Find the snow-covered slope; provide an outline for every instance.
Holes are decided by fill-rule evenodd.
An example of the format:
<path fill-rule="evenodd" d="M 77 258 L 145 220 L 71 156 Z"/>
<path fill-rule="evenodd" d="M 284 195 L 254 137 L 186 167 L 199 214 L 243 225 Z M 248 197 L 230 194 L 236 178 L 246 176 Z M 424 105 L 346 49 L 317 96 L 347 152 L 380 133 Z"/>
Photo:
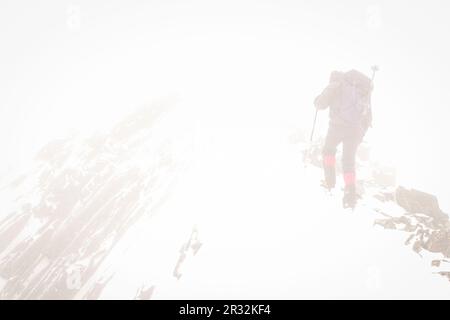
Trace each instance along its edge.
<path fill-rule="evenodd" d="M 434 273 L 445 270 L 445 252 L 437 250 L 416 239 L 418 229 L 432 231 L 433 226 L 422 222 L 389 199 L 393 189 L 367 183 L 364 196 L 355 212 L 342 209 L 339 191 L 333 196 L 324 193 L 319 186 L 322 171 L 312 164 L 304 165 L 302 152 L 307 144 L 291 138 L 289 130 L 265 126 L 224 128 L 200 126 L 193 121 L 183 121 L 187 115 L 182 109 L 170 104 L 156 104 L 137 111 L 105 133 L 87 137 L 76 136 L 51 143 L 37 155 L 34 167 L 1 188 L 5 208 L 0 225 L 0 298 L 5 299 L 106 299 L 243 298 L 266 299 L 333 298 L 449 298 L 450 286 L 446 278 Z M 396 231 L 406 225 L 399 217 L 406 217 L 413 226 L 402 232 Z M 410 236 L 416 250 L 404 244 Z M 439 260 L 439 267 L 431 267 L 432 260 Z"/>

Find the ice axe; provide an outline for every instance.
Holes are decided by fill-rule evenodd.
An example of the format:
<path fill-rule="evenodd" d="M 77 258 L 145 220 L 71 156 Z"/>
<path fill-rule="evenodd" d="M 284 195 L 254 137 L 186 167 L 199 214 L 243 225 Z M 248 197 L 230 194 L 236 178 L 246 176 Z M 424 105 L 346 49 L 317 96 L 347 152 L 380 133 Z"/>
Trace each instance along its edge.
<path fill-rule="evenodd" d="M 371 82 L 371 86 L 370 90 L 372 91 L 373 90 L 373 86 L 375 77 L 377 71 L 379 71 L 379 67 L 377 65 L 373 65 L 371 68 L 372 72 Z M 369 105 L 370 111 L 370 120 L 368 125 L 371 127 L 372 127 L 371 112 L 371 104 Z"/>
<path fill-rule="evenodd" d="M 372 84 L 375 78 L 376 72 L 379 71 L 379 67 L 377 65 L 373 65 L 371 68 L 372 72 L 372 79 L 371 77 Z"/>

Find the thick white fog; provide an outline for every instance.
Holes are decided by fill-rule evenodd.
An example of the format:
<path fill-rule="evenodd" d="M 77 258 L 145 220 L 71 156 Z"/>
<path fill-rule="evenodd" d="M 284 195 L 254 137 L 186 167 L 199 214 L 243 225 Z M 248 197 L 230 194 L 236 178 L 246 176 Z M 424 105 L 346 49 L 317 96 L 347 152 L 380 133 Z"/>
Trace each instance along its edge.
<path fill-rule="evenodd" d="M 3 1 L 1 5 L 1 84 L 2 140 L 6 153 L 2 160 L 2 170 L 20 165 L 41 145 L 51 137 L 73 128 L 77 130 L 96 129 L 104 122 L 135 107 L 168 95 L 174 95 L 196 107 L 197 112 L 209 114 L 223 113 L 214 126 L 232 127 L 243 120 L 248 128 L 257 125 L 283 127 L 302 125 L 309 129 L 312 116 L 312 101 L 327 81 L 330 71 L 354 68 L 369 73 L 371 64 L 379 64 L 382 70 L 377 76 L 374 96 L 375 126 L 369 137 L 377 153 L 397 163 L 401 177 L 446 196 L 441 189 L 449 176 L 448 167 L 449 157 L 446 147 L 449 90 L 446 90 L 450 68 L 448 44 L 445 40 L 449 29 L 448 4 L 444 1 L 347 1 L 338 3 L 330 1 L 129 1 L 126 5 L 120 1 L 46 1 L 37 3 L 30 1 Z M 324 114 L 319 123 L 327 123 Z"/>
<path fill-rule="evenodd" d="M 273 0 L 189 1 L 162 0 L 100 1 L 4 1 L 0 2 L 0 143 L 3 149 L 0 164 L 0 183 L 4 185 L 21 172 L 26 172 L 32 168 L 37 152 L 50 141 L 67 137 L 85 137 L 107 130 L 140 107 L 159 103 L 177 106 L 170 114 L 171 120 L 160 124 L 162 132 L 172 139 L 172 147 L 179 151 L 189 148 L 188 173 L 175 188 L 164 212 L 180 215 L 185 210 L 200 229 L 218 247 L 228 247 L 226 228 L 241 220 L 243 229 L 235 229 L 239 243 L 251 250 L 253 241 L 244 244 L 254 222 L 260 220 L 264 232 L 268 231 L 275 215 L 287 220 L 297 214 L 315 214 L 320 199 L 307 193 L 319 185 L 319 176 L 309 179 L 290 168 L 301 170 L 301 156 L 290 149 L 289 139 L 299 131 L 309 134 L 314 116 L 313 100 L 327 84 L 331 71 L 357 69 L 370 76 L 372 64 L 381 67 L 375 78 L 372 98 L 374 122 L 364 141 L 371 147 L 371 158 L 396 167 L 398 184 L 436 194 L 443 212 L 450 212 L 447 184 L 450 179 L 450 156 L 447 139 L 450 135 L 449 116 L 450 47 L 447 40 L 450 26 L 448 1 L 355 1 L 277 1 Z M 209 291 L 189 291 L 189 285 L 178 289 L 161 280 L 160 297 L 204 297 Z M 319 112 L 315 136 L 324 136 L 328 123 L 328 112 Z M 245 297 L 273 297 L 256 292 L 270 290 L 271 286 L 256 288 L 249 284 L 241 295 Z M 291 241 L 283 232 L 284 227 L 295 233 L 296 228 L 280 224 L 271 229 L 274 237 Z M 231 286 L 218 297 L 239 296 Z M 312 298 L 321 296 L 319 288 L 310 284 Z M 328 223 L 323 211 L 313 223 Z M 349 285 L 349 296 L 358 297 L 358 288 Z M 123 297 L 118 292 L 109 288 L 106 297 Z M 278 297 L 295 297 L 294 293 L 286 289 Z M 296 176 L 305 183 L 288 185 Z M 404 291 L 389 288 L 395 297 Z M 333 289 L 323 296 L 339 296 Z M 193 268 L 193 274 L 201 273 L 202 267 Z M 299 205 L 291 206 L 298 193 Z M 300 292 L 297 297 L 308 297 L 308 292 Z M 275 264 L 275 269 L 283 258 L 281 253 Z M 147 155 L 134 161 L 147 162 Z M 302 224 L 301 215 L 292 220 Z M 209 282 L 203 279 L 199 282 L 207 287 Z M 239 251 L 233 258 L 243 259 Z M 284 247 L 281 239 L 275 246 Z M 222 217 L 231 215 L 230 221 Z"/>

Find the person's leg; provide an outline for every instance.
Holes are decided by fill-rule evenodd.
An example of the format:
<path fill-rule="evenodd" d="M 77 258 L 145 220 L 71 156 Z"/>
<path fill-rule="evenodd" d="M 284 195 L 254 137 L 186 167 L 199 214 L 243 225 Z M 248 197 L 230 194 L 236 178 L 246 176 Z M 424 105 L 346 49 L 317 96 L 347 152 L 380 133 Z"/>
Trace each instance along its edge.
<path fill-rule="evenodd" d="M 336 183 L 336 168 L 335 170 L 336 161 L 335 157 L 336 153 L 336 149 L 339 144 L 342 140 L 342 130 L 334 126 L 330 125 L 325 141 L 322 153 L 323 159 L 323 165 L 325 182 L 326 188 L 330 189 L 334 188 Z"/>
<path fill-rule="evenodd" d="M 347 201 L 349 206 L 353 206 L 356 201 L 356 169 L 355 171 L 356 154 L 358 147 L 362 140 L 363 134 L 360 130 L 356 129 L 349 128 L 346 132 L 343 141 L 343 154 L 342 159 L 343 177 L 345 185 L 344 198 L 344 206 Z"/>

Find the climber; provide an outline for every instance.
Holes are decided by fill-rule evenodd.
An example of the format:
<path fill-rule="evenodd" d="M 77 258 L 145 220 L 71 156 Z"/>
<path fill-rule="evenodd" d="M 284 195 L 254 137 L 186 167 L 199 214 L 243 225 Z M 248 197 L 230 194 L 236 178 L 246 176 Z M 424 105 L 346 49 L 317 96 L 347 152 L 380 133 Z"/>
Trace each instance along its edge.
<path fill-rule="evenodd" d="M 373 87 L 373 81 L 361 72 L 354 70 L 346 72 L 333 71 L 330 76 L 329 84 L 315 100 L 314 105 L 317 110 L 322 110 L 329 107 L 329 126 L 322 152 L 322 157 L 324 172 L 324 180 L 322 185 L 329 190 L 334 189 L 336 182 L 336 172 L 335 168 L 336 162 L 335 156 L 337 147 L 341 142 L 343 146 L 342 161 L 343 177 L 345 186 L 344 191 L 343 204 L 345 208 L 349 207 L 353 208 L 356 204 L 358 197 L 356 190 L 356 181 L 355 162 L 356 152 L 366 132 L 371 125 L 372 120 L 371 103 L 371 94 Z"/>

